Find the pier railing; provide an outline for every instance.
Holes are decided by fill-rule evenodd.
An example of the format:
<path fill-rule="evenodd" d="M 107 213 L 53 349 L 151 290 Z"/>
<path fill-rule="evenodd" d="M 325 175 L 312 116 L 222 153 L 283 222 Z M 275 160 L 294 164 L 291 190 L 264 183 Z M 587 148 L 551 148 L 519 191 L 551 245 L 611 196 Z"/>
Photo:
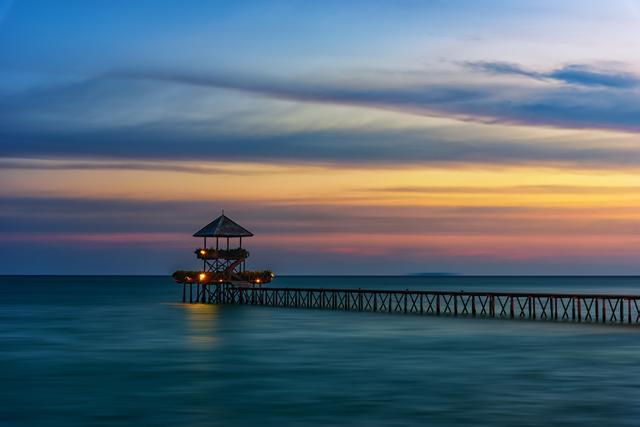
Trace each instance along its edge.
<path fill-rule="evenodd" d="M 194 301 L 192 288 L 189 298 L 190 302 L 222 304 L 240 304 L 264 306 L 372 312 L 401 313 L 427 315 L 514 319 L 545 320 L 629 324 L 640 324 L 640 295 L 577 294 L 561 293 L 490 292 L 391 290 L 337 289 L 307 288 L 237 287 L 225 284 L 201 286 L 196 289 Z M 182 300 L 186 302 L 185 287 Z"/>

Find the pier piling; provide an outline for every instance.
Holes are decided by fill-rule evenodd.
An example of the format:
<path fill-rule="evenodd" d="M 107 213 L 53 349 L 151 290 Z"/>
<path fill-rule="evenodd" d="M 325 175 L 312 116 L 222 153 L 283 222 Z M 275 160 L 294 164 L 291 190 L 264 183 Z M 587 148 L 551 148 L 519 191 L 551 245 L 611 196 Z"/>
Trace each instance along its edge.
<path fill-rule="evenodd" d="M 640 324 L 639 295 L 519 293 L 504 292 L 468 292 L 401 290 L 396 291 L 357 289 L 279 288 L 241 287 L 226 283 L 200 286 L 194 299 L 193 285 L 189 283 L 189 303 L 229 304 L 368 312 L 404 313 L 408 314 L 480 318 L 516 319 L 636 325 Z M 182 301 L 186 303 L 186 284 L 182 285 Z"/>

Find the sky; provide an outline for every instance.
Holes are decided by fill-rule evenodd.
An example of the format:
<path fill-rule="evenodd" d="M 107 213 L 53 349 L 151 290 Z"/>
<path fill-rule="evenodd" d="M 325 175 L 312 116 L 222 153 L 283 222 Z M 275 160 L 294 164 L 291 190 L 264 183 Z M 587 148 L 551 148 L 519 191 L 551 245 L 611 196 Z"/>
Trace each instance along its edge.
<path fill-rule="evenodd" d="M 245 243 L 251 253 L 250 268 L 271 268 L 278 274 L 406 274 L 436 272 L 464 274 L 640 274 L 640 56 L 640 1 L 551 0 L 241 1 L 169 0 L 0 0 L 0 274 L 168 274 L 179 268 L 198 268 L 193 251 L 201 242 L 190 236 L 222 212 L 256 234 Z"/>

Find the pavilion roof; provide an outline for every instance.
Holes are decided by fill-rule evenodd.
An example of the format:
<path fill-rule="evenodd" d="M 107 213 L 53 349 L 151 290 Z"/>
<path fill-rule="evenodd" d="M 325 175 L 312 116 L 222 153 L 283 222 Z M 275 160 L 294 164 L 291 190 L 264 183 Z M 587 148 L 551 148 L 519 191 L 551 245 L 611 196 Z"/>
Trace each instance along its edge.
<path fill-rule="evenodd" d="M 229 218 L 223 214 L 194 234 L 193 237 L 249 237 L 254 235 L 252 233 Z"/>

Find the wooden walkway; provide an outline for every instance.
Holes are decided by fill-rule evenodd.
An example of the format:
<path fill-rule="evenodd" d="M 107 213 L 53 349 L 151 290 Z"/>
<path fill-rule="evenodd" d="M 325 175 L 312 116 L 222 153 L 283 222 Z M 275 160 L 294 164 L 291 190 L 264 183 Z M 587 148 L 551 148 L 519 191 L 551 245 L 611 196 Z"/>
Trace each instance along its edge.
<path fill-rule="evenodd" d="M 500 292 L 473 292 L 393 290 L 338 289 L 304 288 L 240 287 L 226 284 L 222 285 L 183 285 L 182 296 L 183 302 L 198 303 L 254 305 L 262 306 L 392 313 L 445 316 L 461 316 L 465 317 L 564 321 L 635 325 L 640 323 L 640 296 L 636 295 Z"/>

